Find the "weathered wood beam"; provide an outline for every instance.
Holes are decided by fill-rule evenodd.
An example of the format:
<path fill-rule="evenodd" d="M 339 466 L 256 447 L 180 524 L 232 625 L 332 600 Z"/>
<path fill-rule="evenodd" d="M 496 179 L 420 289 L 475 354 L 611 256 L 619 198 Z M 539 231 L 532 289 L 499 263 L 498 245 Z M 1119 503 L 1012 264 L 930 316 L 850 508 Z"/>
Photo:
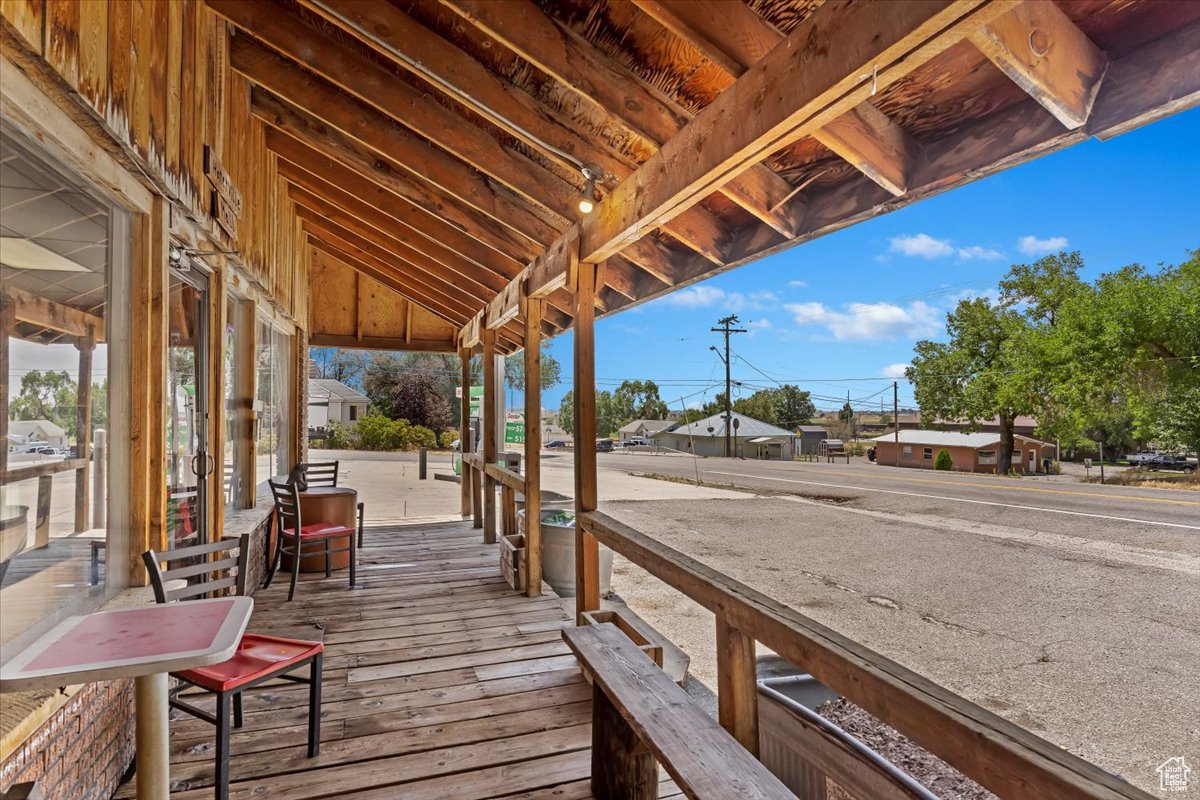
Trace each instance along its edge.
<path fill-rule="evenodd" d="M 599 140 L 579 135 L 568 119 L 494 73 L 489 68 L 395 6 L 387 4 L 366 5 L 355 0 L 302 0 L 303 4 L 353 34 L 379 52 L 426 81 L 546 157 L 578 172 L 582 163 L 595 164 L 618 181 L 628 176 L 635 167 L 600 145 Z M 714 263 L 721 263 L 720 242 L 724 239 L 720 221 L 702 208 L 692 208 L 664 228 L 683 243 L 696 242 L 698 252 Z"/>
<path fill-rule="evenodd" d="M 98 342 L 104 341 L 104 321 L 103 317 L 45 298 L 15 287 L 3 289 L 4 300 L 11 316 L 16 322 L 22 322 L 66 334 L 81 340 L 91 339 Z"/>
<path fill-rule="evenodd" d="M 596 509 L 598 505 L 596 450 L 594 443 L 598 433 L 597 428 L 595 369 L 594 294 L 597 288 L 596 265 L 578 262 L 576 252 L 572 249 L 570 256 L 575 268 L 570 271 L 575 275 L 576 321 L 574 336 L 574 380 L 573 384 L 575 435 L 574 464 L 575 506 L 577 516 Z M 583 613 L 600 609 L 599 569 L 599 548 L 597 540 L 581 526 L 575 528 L 576 576 L 576 623 L 583 624 Z"/>
<path fill-rule="evenodd" d="M 1069 128 L 1079 128 L 1086 123 L 1108 64 L 1107 55 L 1089 39 L 1054 2 L 1047 0 L 1027 0 L 1008 13 L 998 18 L 971 36 L 970 41 L 1003 72 Z"/>
<path fill-rule="evenodd" d="M 307 149 L 308 157 L 299 164 L 279 154 L 277 167 L 281 177 L 313 194 L 335 203 L 374 225 L 376 218 L 355 211 L 366 206 L 378 213 L 378 223 L 390 231 L 400 228 L 420 236 L 437 248 L 444 248 L 449 258 L 457 258 L 508 279 L 515 277 L 522 269 L 522 263 L 496 250 L 439 217 L 433 216 L 369 178 L 297 142 L 290 154 L 296 158 Z M 354 203 L 348 205 L 345 198 L 353 198 Z"/>
<path fill-rule="evenodd" d="M 325 136 L 331 127 L 343 136 L 401 166 L 419 183 L 428 183 L 487 217 L 518 232 L 536 243 L 549 242 L 566 224 L 566 220 L 536 207 L 443 150 L 429 144 L 398 125 L 393 118 L 347 95 L 331 84 L 303 70 L 293 62 L 243 37 L 237 37 L 230 49 L 231 64 L 235 70 L 257 85 L 252 97 L 256 113 L 266 112 L 289 129 L 301 129 Z"/>
<path fill-rule="evenodd" d="M 634 0 L 640 8 L 702 52 L 733 77 L 739 77 L 785 39 L 783 34 L 743 3 L 716 2 L 712 0 Z M 921 158 L 921 146 L 868 100 L 864 102 L 816 132 L 813 137 L 895 195 L 904 194 L 908 176 Z M 794 208 L 792 218 L 802 219 L 806 209 L 806 201 L 788 198 L 785 202 Z"/>
<path fill-rule="evenodd" d="M 456 352 L 456 342 L 452 339 L 443 340 L 413 339 L 405 337 L 382 337 L 327 334 L 312 334 L 309 338 L 309 345 L 313 346 L 420 352 Z"/>
<path fill-rule="evenodd" d="M 814 133 L 814 138 L 894 195 L 905 194 L 913 171 L 919 164 L 922 154 L 922 147 L 891 119 L 869 102 L 865 101 Z"/>
<path fill-rule="evenodd" d="M 495 223 L 466 208 L 455 198 L 435 188 L 413 180 L 406 169 L 388 159 L 372 156 L 334 132 L 321 133 L 291 125 L 291 121 L 271 115 L 257 105 L 252 105 L 252 113 L 267 122 L 266 143 L 268 149 L 285 159 L 306 167 L 312 160 L 313 151 L 342 167 L 355 172 L 399 196 L 428 214 L 462 231 L 497 251 L 525 262 L 534 257 L 541 249 L 538 245 L 510 228 Z"/>
<path fill-rule="evenodd" d="M 674 137 L 691 118 L 690 113 L 653 90 L 626 69 L 581 37 L 544 14 L 530 0 L 442 0 L 443 4 L 505 46 L 559 81 L 612 118 L 653 144 L 662 144 Z M 728 181 L 729 187 L 715 187 L 786 237 L 791 235 L 799 221 L 786 218 L 786 210 L 772 210 L 792 189 L 786 182 L 763 165 L 755 165 Z"/>
<path fill-rule="evenodd" d="M 821 6 L 784 41 L 713 102 L 610 195 L 595 212 L 581 222 L 581 261 L 600 260 L 619 251 L 649 225 L 660 224 L 778 149 L 808 135 L 865 100 L 873 87 L 861 76 L 874 73 L 876 84 L 889 84 L 991 21 L 1004 6 L 969 0 L 948 3 L 914 0 L 889 6 L 889 14 L 881 14 L 871 5 L 834 2 Z"/>
<path fill-rule="evenodd" d="M 521 303 L 525 320 L 524 373 L 525 377 L 524 400 L 525 433 L 524 452 L 525 499 L 526 583 L 526 596 L 540 597 L 542 589 L 542 548 L 540 516 L 541 475 L 540 471 L 542 383 L 541 379 L 542 299 L 528 297 L 522 294 Z"/>

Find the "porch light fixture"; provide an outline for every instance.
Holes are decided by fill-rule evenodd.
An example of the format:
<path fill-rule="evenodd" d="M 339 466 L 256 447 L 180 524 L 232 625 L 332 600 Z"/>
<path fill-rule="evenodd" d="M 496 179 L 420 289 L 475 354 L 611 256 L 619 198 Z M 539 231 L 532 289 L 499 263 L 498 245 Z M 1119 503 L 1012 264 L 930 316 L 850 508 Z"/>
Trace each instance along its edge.
<path fill-rule="evenodd" d="M 170 245 L 168 253 L 169 263 L 173 266 L 185 268 L 185 256 L 189 258 L 198 257 L 202 258 L 207 256 L 218 255 L 234 256 L 238 255 L 240 251 L 236 250 L 218 250 L 204 251 Z"/>
<path fill-rule="evenodd" d="M 596 181 L 604 181 L 605 175 L 602 168 L 592 164 L 585 164 L 580 168 L 585 180 L 585 186 L 581 194 L 578 206 L 581 213 L 586 214 L 591 213 L 595 207 L 595 191 Z"/>

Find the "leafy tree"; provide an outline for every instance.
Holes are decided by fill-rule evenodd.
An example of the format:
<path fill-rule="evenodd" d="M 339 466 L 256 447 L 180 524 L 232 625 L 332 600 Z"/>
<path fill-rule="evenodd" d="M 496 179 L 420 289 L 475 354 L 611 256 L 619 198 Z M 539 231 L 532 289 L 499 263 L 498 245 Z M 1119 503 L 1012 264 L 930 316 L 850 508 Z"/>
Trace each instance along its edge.
<path fill-rule="evenodd" d="M 764 389 L 755 392 L 747 397 L 736 400 L 733 405 L 733 410 L 739 413 L 772 424 L 778 423 L 780 399 L 775 389 Z"/>
<path fill-rule="evenodd" d="M 447 430 L 453 426 L 453 417 L 448 395 L 452 391 L 444 374 L 425 367 L 409 368 L 403 360 L 393 357 L 380 357 L 376 356 L 369 363 L 363 382 L 363 390 L 378 411 L 391 419 L 405 419 L 416 425 L 421 425 L 437 431 Z"/>
<path fill-rule="evenodd" d="M 620 419 L 622 424 L 637 419 L 661 420 L 666 416 L 668 409 L 666 403 L 660 398 L 658 385 L 653 381 L 627 380 L 620 384 L 613 395 L 614 411 Z"/>
<path fill-rule="evenodd" d="M 1001 442 L 997 458 L 997 471 L 1003 474 L 1011 470 L 1014 441 L 1013 424 L 1018 415 L 1035 411 L 1034 395 L 1029 391 L 1027 372 L 1031 365 L 1024 359 L 1022 348 L 1029 338 L 1029 326 L 1017 311 L 984 298 L 961 301 L 947 319 L 948 342 L 920 341 L 915 345 L 916 355 L 905 376 L 914 384 L 914 393 L 921 410 L 923 424 L 930 425 L 937 419 L 966 419 L 972 424 L 999 417 Z"/>
<path fill-rule="evenodd" d="M 316 364 L 318 378 L 337 380 L 349 386 L 360 387 L 370 359 L 366 352 L 334 347 L 314 347 L 309 349 L 309 357 Z"/>
<path fill-rule="evenodd" d="M 560 404 L 559 417 L 559 425 L 563 430 L 569 434 L 574 434 L 574 399 L 573 390 L 569 390 L 564 396 Z"/>
<path fill-rule="evenodd" d="M 19 420 L 45 419 L 59 425 L 71 435 L 75 436 L 77 391 L 76 381 L 66 371 L 32 370 L 22 376 L 20 392 L 10 400 L 10 415 Z"/>
<path fill-rule="evenodd" d="M 778 390 L 779 396 L 778 424 L 789 430 L 794 430 L 801 425 L 810 423 L 817 411 L 809 392 L 800 390 L 796 385 L 785 384 Z"/>
<path fill-rule="evenodd" d="M 948 471 L 953 469 L 953 462 L 949 451 L 943 448 L 939 450 L 934 463 L 934 470 Z"/>
<path fill-rule="evenodd" d="M 561 365 L 550 351 L 547 344 L 543 342 L 540 353 L 541 361 L 541 387 L 543 391 L 553 388 L 561 382 Z M 519 355 L 505 359 L 505 381 L 509 388 L 523 392 L 525 388 L 524 355 Z"/>

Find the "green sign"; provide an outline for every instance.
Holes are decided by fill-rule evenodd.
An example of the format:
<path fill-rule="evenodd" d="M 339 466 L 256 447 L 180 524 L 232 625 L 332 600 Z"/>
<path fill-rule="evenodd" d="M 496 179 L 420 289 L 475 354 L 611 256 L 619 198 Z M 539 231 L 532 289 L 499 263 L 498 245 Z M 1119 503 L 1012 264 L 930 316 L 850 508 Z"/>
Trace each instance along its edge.
<path fill-rule="evenodd" d="M 507 421 L 505 429 L 505 444 L 524 444 L 525 440 L 525 426 L 524 422 L 516 421 Z"/>
<path fill-rule="evenodd" d="M 471 417 L 476 418 L 481 418 L 481 406 L 484 395 L 484 386 L 471 386 L 469 390 L 469 412 Z M 461 399 L 462 395 L 462 386 L 456 388 L 456 397 Z"/>

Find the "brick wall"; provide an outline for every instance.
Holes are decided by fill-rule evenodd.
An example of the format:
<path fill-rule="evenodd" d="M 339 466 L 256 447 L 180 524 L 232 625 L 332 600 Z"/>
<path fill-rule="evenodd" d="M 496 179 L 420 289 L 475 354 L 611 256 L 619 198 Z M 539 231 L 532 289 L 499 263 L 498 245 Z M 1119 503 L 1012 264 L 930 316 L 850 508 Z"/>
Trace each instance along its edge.
<path fill-rule="evenodd" d="M 130 679 L 85 685 L 61 708 L 54 712 L 40 728 L 0 764 L 0 790 L 7 790 L 11 785 L 36 781 L 48 800 L 108 800 L 133 759 L 135 739 L 133 683 Z"/>

